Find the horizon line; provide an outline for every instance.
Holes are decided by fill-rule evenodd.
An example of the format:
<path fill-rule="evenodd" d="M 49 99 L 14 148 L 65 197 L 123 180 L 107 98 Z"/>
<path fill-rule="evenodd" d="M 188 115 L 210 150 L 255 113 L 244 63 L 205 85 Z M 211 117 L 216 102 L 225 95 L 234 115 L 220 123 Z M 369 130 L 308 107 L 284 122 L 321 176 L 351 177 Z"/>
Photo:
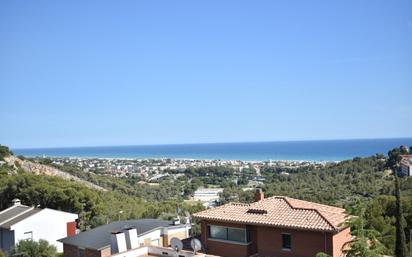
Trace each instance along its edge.
<path fill-rule="evenodd" d="M 73 146 L 63 146 L 41 147 L 18 147 L 16 148 L 10 147 L 11 150 L 21 150 L 42 149 L 51 149 L 74 148 L 91 148 L 114 147 L 126 147 L 139 146 L 143 147 L 154 146 L 173 146 L 196 145 L 208 145 L 231 144 L 242 144 L 265 143 L 276 143 L 299 142 L 304 142 L 327 141 L 342 141 L 365 140 L 380 140 L 403 139 L 412 139 L 412 136 L 408 137 L 397 137 L 375 138 L 363 138 L 331 139 L 301 139 L 279 140 L 255 141 L 243 141 L 221 142 L 212 142 L 206 143 L 208 142 L 186 143 L 168 143 L 146 144 L 133 144 L 107 145 Z"/>

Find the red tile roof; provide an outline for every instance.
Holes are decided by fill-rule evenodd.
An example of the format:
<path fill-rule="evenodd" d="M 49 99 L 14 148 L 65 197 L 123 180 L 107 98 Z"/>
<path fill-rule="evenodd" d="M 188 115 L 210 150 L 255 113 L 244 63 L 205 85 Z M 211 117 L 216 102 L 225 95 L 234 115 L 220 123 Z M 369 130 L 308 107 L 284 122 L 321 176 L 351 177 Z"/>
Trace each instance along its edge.
<path fill-rule="evenodd" d="M 344 224 L 348 217 L 345 213 L 344 209 L 336 207 L 280 196 L 273 196 L 265 199 L 261 201 L 248 204 L 236 203 L 231 203 L 212 209 L 210 209 L 196 213 L 193 216 L 200 219 L 220 221 L 223 222 L 271 226 L 288 228 L 321 231 L 336 232 L 345 227 Z"/>

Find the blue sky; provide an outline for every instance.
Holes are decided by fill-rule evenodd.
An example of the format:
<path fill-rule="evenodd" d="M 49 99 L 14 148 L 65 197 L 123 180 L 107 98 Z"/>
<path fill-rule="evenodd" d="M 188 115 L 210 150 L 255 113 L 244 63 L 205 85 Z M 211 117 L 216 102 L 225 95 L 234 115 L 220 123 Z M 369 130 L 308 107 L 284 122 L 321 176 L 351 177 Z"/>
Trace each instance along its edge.
<path fill-rule="evenodd" d="M 412 1 L 212 1 L 83 1 L 2 0 L 0 4 L 0 143 L 14 147 L 84 146 L 216 142 L 298 140 L 396 137 L 411 137 L 412 122 Z"/>

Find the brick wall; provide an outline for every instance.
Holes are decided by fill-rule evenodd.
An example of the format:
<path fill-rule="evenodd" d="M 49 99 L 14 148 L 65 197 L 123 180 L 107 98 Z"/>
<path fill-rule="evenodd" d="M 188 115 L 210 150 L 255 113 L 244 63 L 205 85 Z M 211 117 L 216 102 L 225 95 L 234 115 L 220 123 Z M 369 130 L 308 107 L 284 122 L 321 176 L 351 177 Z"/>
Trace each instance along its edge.
<path fill-rule="evenodd" d="M 331 255 L 332 253 L 332 234 L 320 232 L 275 228 L 271 227 L 257 227 L 257 248 L 257 252 L 262 255 L 282 257 L 313 257 L 319 252 L 324 252 Z M 283 233 L 291 235 L 291 250 L 286 250 L 282 249 L 282 235 Z"/>
<path fill-rule="evenodd" d="M 99 251 L 95 250 L 87 249 L 85 251 L 85 257 L 110 257 L 111 255 L 111 251 L 110 247 Z"/>
<path fill-rule="evenodd" d="M 224 257 L 245 257 L 249 256 L 248 251 L 248 245 L 246 245 L 230 244 L 218 241 L 210 240 L 208 240 L 207 247 L 207 253 L 209 254 L 216 255 Z"/>
<path fill-rule="evenodd" d="M 230 256 L 245 257 L 258 253 L 264 256 L 289 257 L 313 257 L 320 252 L 324 252 L 335 257 L 342 257 L 342 247 L 346 242 L 350 241 L 350 229 L 348 228 L 343 230 L 337 234 L 321 232 L 300 230 L 284 229 L 271 227 L 257 226 L 248 226 L 240 224 L 235 224 L 210 221 L 201 221 L 201 240 L 208 253 L 228 257 Z M 246 245 L 236 244 L 208 239 L 208 225 L 217 225 L 231 227 L 249 228 L 251 243 Z M 282 249 L 282 233 L 291 234 L 292 250 L 287 250 Z"/>
<path fill-rule="evenodd" d="M 201 239 L 203 246 L 207 249 L 207 253 L 217 255 L 224 257 L 234 257 L 232 256 L 241 257 L 245 257 L 249 256 L 249 245 L 233 244 L 207 239 L 207 225 L 214 224 L 212 225 L 226 226 L 244 228 L 246 228 L 246 225 L 236 224 L 225 223 L 219 222 L 201 221 Z"/>
<path fill-rule="evenodd" d="M 63 249 L 64 253 L 63 256 L 66 257 L 79 257 L 78 254 L 78 248 L 75 246 L 64 244 L 63 245 Z"/>

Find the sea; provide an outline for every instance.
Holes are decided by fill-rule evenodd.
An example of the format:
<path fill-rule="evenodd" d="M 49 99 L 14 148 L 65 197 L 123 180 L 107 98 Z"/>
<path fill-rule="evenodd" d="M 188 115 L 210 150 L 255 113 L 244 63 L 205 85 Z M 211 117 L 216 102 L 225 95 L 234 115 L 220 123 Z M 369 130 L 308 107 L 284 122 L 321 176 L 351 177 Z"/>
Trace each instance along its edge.
<path fill-rule="evenodd" d="M 365 157 L 377 154 L 386 154 L 390 149 L 403 145 L 412 146 L 412 138 L 394 138 L 390 139 L 368 139 L 334 140 L 292 141 L 264 142 L 232 143 L 186 144 L 152 145 L 114 146 L 84 147 L 41 148 L 21 149 L 12 149 L 15 154 L 30 157 L 40 156 L 55 157 L 103 158 L 155 159 L 160 158 L 183 159 L 226 160 L 261 161 L 268 160 L 288 160 L 315 161 L 319 162 L 326 161 L 340 161 L 350 159 L 357 157 Z"/>

